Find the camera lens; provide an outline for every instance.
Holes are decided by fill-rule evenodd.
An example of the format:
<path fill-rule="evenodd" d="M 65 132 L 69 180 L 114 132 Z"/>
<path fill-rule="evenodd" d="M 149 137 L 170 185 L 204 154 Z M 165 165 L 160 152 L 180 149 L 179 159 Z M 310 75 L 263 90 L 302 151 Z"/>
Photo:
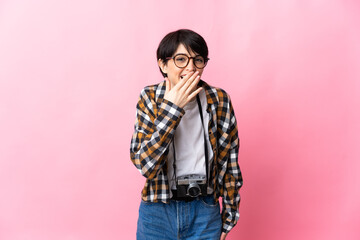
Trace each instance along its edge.
<path fill-rule="evenodd" d="M 195 197 L 199 196 L 201 191 L 200 190 L 199 186 L 196 184 L 190 184 L 188 188 L 188 195 L 192 196 L 190 197 Z"/>

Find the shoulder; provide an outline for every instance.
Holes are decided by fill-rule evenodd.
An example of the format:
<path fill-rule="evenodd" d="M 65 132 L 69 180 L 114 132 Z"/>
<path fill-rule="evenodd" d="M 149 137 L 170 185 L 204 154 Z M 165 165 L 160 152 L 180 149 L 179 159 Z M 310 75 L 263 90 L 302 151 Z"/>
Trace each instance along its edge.
<path fill-rule="evenodd" d="M 154 84 L 146 86 L 141 90 L 141 95 L 147 95 L 154 94 L 158 88 L 160 84 L 159 82 L 158 84 Z"/>
<path fill-rule="evenodd" d="M 210 85 L 205 82 L 203 82 L 202 85 L 205 89 L 206 94 L 207 94 L 212 101 L 212 102 L 216 104 L 220 104 L 229 103 L 230 101 L 230 96 L 224 89 Z"/>
<path fill-rule="evenodd" d="M 140 94 L 140 98 L 145 100 L 151 98 L 149 99 L 155 100 L 156 97 L 157 99 L 160 95 L 164 95 L 166 89 L 165 86 L 165 82 L 163 81 L 159 83 L 146 86 L 141 90 Z"/>
<path fill-rule="evenodd" d="M 216 87 L 218 88 L 215 88 L 220 102 L 226 102 L 230 101 L 230 96 L 224 89 L 220 88 Z"/>

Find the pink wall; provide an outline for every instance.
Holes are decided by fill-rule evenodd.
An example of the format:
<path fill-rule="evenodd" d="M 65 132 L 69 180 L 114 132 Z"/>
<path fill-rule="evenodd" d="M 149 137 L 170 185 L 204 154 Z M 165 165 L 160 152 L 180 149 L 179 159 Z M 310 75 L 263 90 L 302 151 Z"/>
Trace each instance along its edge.
<path fill-rule="evenodd" d="M 227 239 L 268 240 L 338 239 L 355 240 L 360 239 L 360 112 L 360 30 L 360 5 L 358 1 L 330 0 L 242 1 L 136 1 L 84 0 L 80 1 L 1 0 L 0 8 L 0 240 L 97 240 L 134 239 L 140 193 L 144 180 L 129 160 L 129 146 L 135 118 L 135 106 L 141 87 L 163 80 L 156 66 L 155 50 L 160 40 L 167 32 L 181 28 L 191 28 L 204 36 L 210 48 L 210 61 L 202 78 L 209 83 L 223 88 L 231 94 L 238 121 L 241 141 L 240 162 L 244 177 L 242 193 L 241 219 Z"/>

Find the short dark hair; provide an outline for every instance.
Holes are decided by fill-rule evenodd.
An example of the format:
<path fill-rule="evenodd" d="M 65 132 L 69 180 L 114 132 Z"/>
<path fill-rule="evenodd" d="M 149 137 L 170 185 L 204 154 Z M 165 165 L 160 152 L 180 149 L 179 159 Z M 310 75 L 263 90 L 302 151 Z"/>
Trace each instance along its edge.
<path fill-rule="evenodd" d="M 162 40 L 159 45 L 157 51 L 157 60 L 161 59 L 167 65 L 168 58 L 173 56 L 177 49 L 180 44 L 183 44 L 184 46 L 189 52 L 192 51 L 198 54 L 205 59 L 209 58 L 208 57 L 208 48 L 206 43 L 203 37 L 197 33 L 191 30 L 187 29 L 180 29 L 173 32 L 168 33 Z M 160 67 L 160 71 L 164 77 L 167 77 L 167 74 L 163 73 Z"/>

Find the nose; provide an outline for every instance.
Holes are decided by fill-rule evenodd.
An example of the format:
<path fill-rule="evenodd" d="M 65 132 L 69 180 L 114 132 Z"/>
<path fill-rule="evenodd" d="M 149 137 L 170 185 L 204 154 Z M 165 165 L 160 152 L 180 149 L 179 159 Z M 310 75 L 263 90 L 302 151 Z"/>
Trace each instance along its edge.
<path fill-rule="evenodd" d="M 195 72 L 196 71 L 196 67 L 194 63 L 194 59 L 192 58 L 190 58 L 189 62 L 186 68 L 187 71 L 191 72 Z"/>

